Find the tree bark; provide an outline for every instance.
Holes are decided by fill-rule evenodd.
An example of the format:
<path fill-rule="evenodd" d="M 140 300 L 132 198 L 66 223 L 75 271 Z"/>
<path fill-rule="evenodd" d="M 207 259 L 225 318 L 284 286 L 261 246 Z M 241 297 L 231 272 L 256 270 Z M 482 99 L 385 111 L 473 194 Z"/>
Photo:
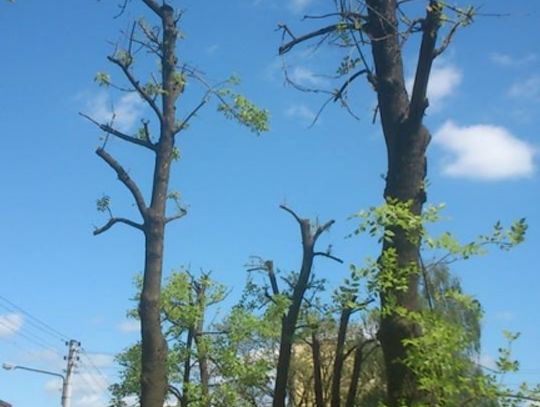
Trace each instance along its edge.
<path fill-rule="evenodd" d="M 191 354 L 192 350 L 194 333 L 194 329 L 190 328 L 187 333 L 186 346 L 186 357 L 184 361 L 184 365 L 182 385 L 182 396 L 180 402 L 180 407 L 188 407 L 190 401 L 189 398 L 189 387 L 191 379 Z"/>
<path fill-rule="evenodd" d="M 360 374 L 361 374 L 364 355 L 363 350 L 365 342 L 361 344 L 359 343 L 356 348 L 354 353 L 354 357 L 353 368 L 351 376 L 351 382 L 350 382 L 346 400 L 345 407 L 354 407 L 360 379 Z"/>
<path fill-rule="evenodd" d="M 206 343 L 203 336 L 204 326 L 204 318 L 206 310 L 206 287 L 202 277 L 200 284 L 199 282 L 194 281 L 196 297 L 196 303 L 198 311 L 198 317 L 196 323 L 195 340 L 197 348 L 197 357 L 199 368 L 199 372 L 201 389 L 201 393 L 203 400 L 203 405 L 206 407 L 210 407 L 210 392 L 209 388 L 210 378 L 208 359 L 208 351 Z"/>
<path fill-rule="evenodd" d="M 350 307 L 344 305 L 341 313 L 336 346 L 334 361 L 331 394 L 331 407 L 340 407 L 341 403 L 341 380 L 345 356 L 344 358 L 345 350 L 345 341 L 350 318 L 352 311 Z"/>
<path fill-rule="evenodd" d="M 277 373 L 274 392 L 273 407 L 285 407 L 285 402 L 287 394 L 287 387 L 294 335 L 302 301 L 305 293 L 311 272 L 313 263 L 313 237 L 310 230 L 310 224 L 308 220 L 302 219 L 301 227 L 302 233 L 303 258 L 301 269 L 298 280 L 293 292 L 292 301 L 287 313 L 283 318 L 282 323 L 279 354 L 277 368 Z"/>
<path fill-rule="evenodd" d="M 313 231 L 309 219 L 300 219 L 292 210 L 282 205 L 281 208 L 290 213 L 296 220 L 300 226 L 303 252 L 301 269 L 291 297 L 291 303 L 285 315 L 283 316 L 279 351 L 272 407 L 285 407 L 287 395 L 287 387 L 291 357 L 292 348 L 294 341 L 294 336 L 302 302 L 310 279 L 314 258 L 317 254 L 314 250 L 316 242 L 320 235 L 332 225 L 335 221 L 330 221 L 323 225 L 318 227 Z"/>
<path fill-rule="evenodd" d="M 420 215 L 426 198 L 424 186 L 427 164 L 425 153 L 430 140 L 430 134 L 421 122 L 427 105 L 426 92 L 440 20 L 437 8 L 438 2 L 430 1 L 426 17 L 422 24 L 423 35 L 412 96 L 410 102 L 405 86 L 401 48 L 398 29 L 396 0 L 368 0 L 368 31 L 370 36 L 377 83 L 378 106 L 387 149 L 388 167 L 384 196 L 387 201 L 410 202 L 413 215 Z M 415 376 L 401 361 L 407 355 L 402 341 L 420 335 L 416 324 L 391 312 L 382 318 L 378 337 L 381 343 L 386 368 L 388 403 L 390 407 L 410 406 L 422 399 Z M 407 235 L 407 231 L 396 227 L 392 227 L 395 236 L 392 241 L 384 241 L 382 255 L 395 249 L 399 268 L 412 267 L 419 268 L 419 241 Z M 408 277 L 408 289 L 402 293 L 395 290 L 380 293 L 381 305 L 384 310 L 390 299 L 398 306 L 413 311 L 418 309 L 418 273 L 412 272 Z"/>
<path fill-rule="evenodd" d="M 314 374 L 314 391 L 315 397 L 316 407 L 325 407 L 323 389 L 322 369 L 321 354 L 321 345 L 320 340 L 315 330 L 312 334 L 312 354 Z"/>
<path fill-rule="evenodd" d="M 162 84 L 164 91 L 162 95 L 162 116 L 160 126 L 160 136 L 157 144 L 150 206 L 147 211 L 144 228 L 146 243 L 146 254 L 143 283 L 139 309 L 141 324 L 142 350 L 141 395 L 141 407 L 163 407 L 168 387 L 167 370 L 167 345 L 161 329 L 160 312 L 160 302 L 166 216 L 166 204 L 169 184 L 170 170 L 174 145 L 175 107 L 176 99 L 183 89 L 178 89 L 174 81 L 174 75 L 177 61 L 176 54 L 176 49 L 177 32 L 174 11 L 170 6 L 165 5 L 156 10 L 161 19 L 163 29 Z M 147 5 L 150 1 L 144 0 Z"/>
<path fill-rule="evenodd" d="M 141 399 L 141 405 L 145 407 L 155 407 L 163 405 L 168 386 L 166 365 L 167 351 L 167 345 L 161 330 L 160 307 L 161 280 L 163 252 L 164 224 L 158 220 L 149 220 L 145 228 L 146 250 L 143 286 L 140 300 L 139 311 L 141 322 L 142 346 Z"/>

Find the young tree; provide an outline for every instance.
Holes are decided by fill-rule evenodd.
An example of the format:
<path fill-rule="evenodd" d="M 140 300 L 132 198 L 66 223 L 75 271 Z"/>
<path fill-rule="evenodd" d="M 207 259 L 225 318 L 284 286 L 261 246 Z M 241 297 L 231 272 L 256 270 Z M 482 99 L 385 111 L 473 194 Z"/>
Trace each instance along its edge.
<path fill-rule="evenodd" d="M 333 23 L 303 35 L 296 35 L 285 25 L 280 25 L 283 32 L 283 42 L 278 51 L 282 56 L 298 45 L 313 39 L 339 46 L 346 53 L 337 71 L 338 77 L 343 78 L 337 89 L 328 91 L 329 97 L 327 101 L 339 101 L 348 108 L 347 94 L 352 83 L 360 77 L 365 77 L 377 95 L 377 111 L 380 118 L 386 146 L 388 166 L 384 196 L 387 203 L 405 203 L 412 214 L 419 215 L 426 200 L 425 181 L 427 168 L 426 150 L 430 141 L 430 134 L 423 122 L 424 114 L 428 106 L 427 91 L 433 60 L 445 50 L 459 27 L 467 24 L 473 19 L 474 9 L 459 9 L 439 0 L 426 0 L 425 14 L 418 18 L 407 17 L 407 13 L 403 9 L 409 2 L 394 0 L 335 0 L 336 11 L 318 16 L 306 16 L 313 19 L 334 19 Z M 379 292 L 382 310 L 380 326 L 378 335 L 383 351 L 386 369 L 388 403 L 390 407 L 410 406 L 423 400 L 413 371 L 403 361 L 406 355 L 404 342 L 420 335 L 419 327 L 414 321 L 404 318 L 391 310 L 396 306 L 412 311 L 419 309 L 418 286 L 420 263 L 419 255 L 420 243 L 419 230 L 405 230 L 402 226 L 393 224 L 387 226 L 387 234 L 392 239 L 384 239 L 380 258 L 382 263 L 395 260 L 400 272 L 406 271 L 407 277 L 406 287 L 386 287 Z M 410 35 L 419 32 L 421 37 L 411 95 L 407 91 L 403 63 L 403 45 Z M 445 38 L 439 42 L 438 37 L 444 22 L 450 22 Z M 446 12 L 453 14 L 447 17 Z"/>
<path fill-rule="evenodd" d="M 186 215 L 186 210 L 178 204 L 178 195 L 170 192 L 169 187 L 171 165 L 179 152 L 175 146 L 179 133 L 187 129 L 190 121 L 208 102 L 211 96 L 216 96 L 219 101 L 218 109 L 230 118 L 234 118 L 257 133 L 267 130 L 267 112 L 259 110 L 245 98 L 223 87 L 235 83 L 236 79 L 226 81 L 215 87 L 209 84 L 197 69 L 179 61 L 176 48 L 179 37 L 178 27 L 182 14 L 174 9 L 167 1 L 140 0 L 159 22 L 155 27 L 142 20 L 134 23 L 127 39 L 128 45 L 126 49 L 117 48 L 108 60 L 120 69 L 128 83 L 127 87 L 112 84 L 109 74 L 99 72 L 95 79 L 100 85 L 111 86 L 124 91 L 135 92 L 153 112 L 156 120 L 156 136 L 153 135 L 150 121 L 143 121 L 143 125 L 136 135 L 129 135 L 114 127 L 114 121 L 101 124 L 90 117 L 85 116 L 106 133 L 105 141 L 95 152 L 114 172 L 120 181 L 132 195 L 141 218 L 140 223 L 127 218 L 112 216 L 108 196 L 98 200 L 98 210 L 109 212 L 110 218 L 105 225 L 96 229 L 93 234 L 101 234 L 117 223 L 125 224 L 142 232 L 145 239 L 145 255 L 143 281 L 138 311 L 141 322 L 141 406 L 146 407 L 162 407 L 167 390 L 167 345 L 161 329 L 160 312 L 160 302 L 165 232 L 166 225 Z M 145 149 L 154 155 L 154 166 L 151 172 L 151 191 L 148 201 L 130 173 L 106 150 L 109 135 Z M 134 73 L 136 50 L 142 49 L 158 59 L 161 72 L 145 83 Z M 187 80 L 198 82 L 204 89 L 202 99 L 181 119 L 177 119 L 177 102 L 186 89 Z M 178 212 L 167 216 L 167 201 L 170 197 L 176 201 Z M 130 1 L 124 0 L 121 6 L 123 10 Z"/>

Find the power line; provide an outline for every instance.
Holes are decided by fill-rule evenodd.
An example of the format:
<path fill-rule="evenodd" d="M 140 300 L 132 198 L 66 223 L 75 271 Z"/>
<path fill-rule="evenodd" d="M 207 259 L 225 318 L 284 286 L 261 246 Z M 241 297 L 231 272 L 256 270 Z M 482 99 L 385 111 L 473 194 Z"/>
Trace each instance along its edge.
<path fill-rule="evenodd" d="M 13 326 L 0 320 L 0 327 L 4 327 L 10 333 L 14 335 L 19 335 L 19 336 L 36 345 L 47 350 L 53 350 L 57 352 L 57 350 L 53 345 L 52 347 L 48 344 L 43 339 L 36 335 L 27 331 L 23 331 L 23 330 Z"/>
<path fill-rule="evenodd" d="M 89 365 L 96 371 L 98 375 L 102 377 L 109 388 L 111 384 L 108 379 L 107 375 L 104 374 L 94 363 L 89 356 L 89 355 L 85 348 L 81 348 L 81 355 L 83 355 L 86 359 L 87 360 Z"/>
<path fill-rule="evenodd" d="M 54 336 L 64 341 L 68 340 L 68 336 L 62 333 L 24 309 L 3 296 L 0 294 L 0 300 L 8 304 L 15 309 L 27 316 L 32 321 L 31 323 L 39 329 L 47 333 L 52 336 Z M 2 307 L 6 308 L 5 306 Z"/>

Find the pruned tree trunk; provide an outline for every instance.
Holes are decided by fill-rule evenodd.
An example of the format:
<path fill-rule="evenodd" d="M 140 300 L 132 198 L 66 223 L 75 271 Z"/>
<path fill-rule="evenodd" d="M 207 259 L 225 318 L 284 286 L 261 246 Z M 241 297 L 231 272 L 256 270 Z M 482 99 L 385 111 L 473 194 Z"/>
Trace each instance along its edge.
<path fill-rule="evenodd" d="M 321 347 L 320 340 L 316 331 L 313 331 L 311 341 L 312 339 L 312 353 L 313 365 L 314 375 L 313 373 L 314 380 L 313 384 L 314 386 L 314 390 L 316 407 L 325 407 L 323 390 L 324 388 L 322 374 Z"/>
<path fill-rule="evenodd" d="M 351 379 L 348 390 L 345 405 L 345 407 L 355 407 L 358 390 L 363 363 L 366 357 L 364 351 L 365 346 L 373 342 L 373 340 L 364 340 L 362 343 L 358 343 L 354 352 L 354 358 L 353 367 L 351 375 Z M 359 342 L 362 340 L 359 338 Z"/>
<path fill-rule="evenodd" d="M 206 286 L 204 280 L 206 276 L 203 276 L 200 282 L 194 281 L 193 284 L 196 297 L 197 313 L 197 318 L 195 330 L 195 340 L 197 348 L 197 358 L 199 369 L 199 374 L 201 390 L 201 395 L 203 399 L 202 405 L 206 407 L 210 407 L 210 376 L 208 358 L 208 348 L 204 336 L 204 319 L 206 312 L 206 306 L 207 302 L 206 295 Z"/>
<path fill-rule="evenodd" d="M 167 354 L 167 345 L 161 330 L 160 309 L 161 280 L 162 272 L 164 226 L 158 219 L 150 222 L 145 228 L 146 252 L 143 286 L 140 299 L 139 312 L 141 323 L 142 347 L 141 401 L 141 405 L 145 407 L 161 406 L 164 400 L 168 385 L 166 364 Z"/>
<path fill-rule="evenodd" d="M 184 362 L 183 370 L 182 391 L 180 402 L 180 407 L 188 407 L 190 401 L 189 396 L 190 398 L 189 390 L 191 379 L 191 355 L 193 344 L 194 333 L 194 329 L 190 328 L 187 333 L 186 344 L 186 356 Z"/>
<path fill-rule="evenodd" d="M 322 233 L 330 228 L 334 221 L 330 221 L 321 226 L 317 226 L 313 231 L 310 219 L 303 219 L 290 209 L 282 205 L 281 208 L 290 213 L 299 224 L 301 233 L 303 254 L 301 267 L 297 282 L 294 286 L 292 295 L 290 299 L 291 303 L 286 313 L 283 317 L 281 330 L 280 345 L 272 407 L 285 407 L 286 403 L 290 363 L 295 331 L 303 299 L 310 279 L 314 257 L 320 255 L 340 261 L 340 260 L 326 253 L 319 252 L 315 252 L 315 244 Z"/>
<path fill-rule="evenodd" d="M 101 234 L 117 223 L 123 223 L 143 232 L 145 240 L 145 256 L 143 280 L 139 306 L 139 313 L 141 324 L 142 354 L 141 359 L 141 390 L 140 399 L 142 407 L 163 407 L 168 388 L 167 369 L 167 345 L 161 327 L 160 301 L 164 250 L 165 228 L 166 224 L 185 215 L 185 210 L 179 208 L 179 213 L 171 217 L 166 216 L 166 204 L 168 197 L 170 170 L 174 152 L 175 134 L 179 131 L 176 127 L 176 101 L 184 89 L 183 83 L 178 81 L 176 66 L 177 18 L 173 8 L 166 4 L 160 5 L 156 0 L 141 0 L 145 5 L 159 17 L 161 24 L 161 38 L 145 32 L 149 43 L 142 45 L 157 53 L 153 47 L 159 43 L 159 54 L 161 61 L 161 80 L 158 86 L 161 90 L 161 106 L 157 102 L 156 97 L 147 90 L 134 75 L 132 67 L 134 60 L 133 49 L 135 24 L 129 39 L 129 47 L 108 57 L 109 61 L 118 66 L 130 84 L 132 91 L 136 92 L 149 106 L 155 114 L 159 123 L 159 137 L 154 143 L 149 134 L 148 122 L 144 122 L 144 138 L 138 138 L 123 133 L 114 128 L 111 123 L 99 123 L 85 115 L 89 119 L 109 135 L 148 149 L 155 154 L 150 201 L 148 206 L 138 186 L 128 173 L 105 149 L 106 141 L 96 152 L 116 173 L 119 179 L 132 194 L 142 219 L 140 224 L 129 219 L 113 217 L 109 208 L 110 220 L 103 227 L 95 229 L 94 234 Z"/>
<path fill-rule="evenodd" d="M 340 407 L 341 403 L 341 381 L 344 363 L 345 361 L 345 342 L 350 318 L 353 310 L 348 306 L 344 305 L 341 313 L 338 331 L 334 360 L 332 380 L 331 391 L 331 407 Z"/>
<path fill-rule="evenodd" d="M 428 81 L 434 56 L 436 40 L 441 17 L 437 2 L 430 2 L 426 17 L 422 24 L 423 36 L 412 94 L 410 101 L 406 90 L 397 18 L 397 5 L 395 0 L 368 0 L 368 31 L 370 35 L 377 82 L 376 88 L 381 121 L 387 149 L 388 167 L 384 196 L 387 201 L 409 202 L 411 212 L 415 215 L 420 215 L 426 198 L 424 183 L 427 169 L 426 150 L 430 140 L 429 133 L 422 123 L 424 112 L 428 105 L 426 95 Z M 387 380 L 388 403 L 390 407 L 410 406 L 422 399 L 414 373 L 401 362 L 407 356 L 403 341 L 421 334 L 414 323 L 389 311 L 382 316 L 379 335 L 384 357 Z M 419 235 L 411 237 L 410 232 L 398 227 L 392 227 L 394 238 L 384 243 L 382 250 L 383 255 L 390 250 L 396 250 L 398 268 L 414 267 L 419 270 Z M 408 289 L 403 292 L 396 290 L 384 291 L 380 293 L 382 309 L 385 309 L 390 299 L 394 305 L 413 311 L 418 309 L 418 273 L 413 272 L 408 275 Z"/>

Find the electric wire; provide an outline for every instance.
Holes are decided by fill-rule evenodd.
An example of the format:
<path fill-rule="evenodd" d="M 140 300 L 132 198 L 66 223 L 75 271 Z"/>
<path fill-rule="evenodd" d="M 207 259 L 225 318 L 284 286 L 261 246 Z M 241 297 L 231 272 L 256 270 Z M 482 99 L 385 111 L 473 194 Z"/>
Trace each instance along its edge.
<path fill-rule="evenodd" d="M 68 336 L 62 333 L 40 319 L 36 317 L 29 312 L 14 303 L 5 297 L 0 294 L 0 300 L 8 304 L 15 309 L 19 311 L 28 317 L 33 322 L 30 322 L 44 332 L 46 332 L 50 335 L 55 336 L 65 342 L 68 338 Z"/>

